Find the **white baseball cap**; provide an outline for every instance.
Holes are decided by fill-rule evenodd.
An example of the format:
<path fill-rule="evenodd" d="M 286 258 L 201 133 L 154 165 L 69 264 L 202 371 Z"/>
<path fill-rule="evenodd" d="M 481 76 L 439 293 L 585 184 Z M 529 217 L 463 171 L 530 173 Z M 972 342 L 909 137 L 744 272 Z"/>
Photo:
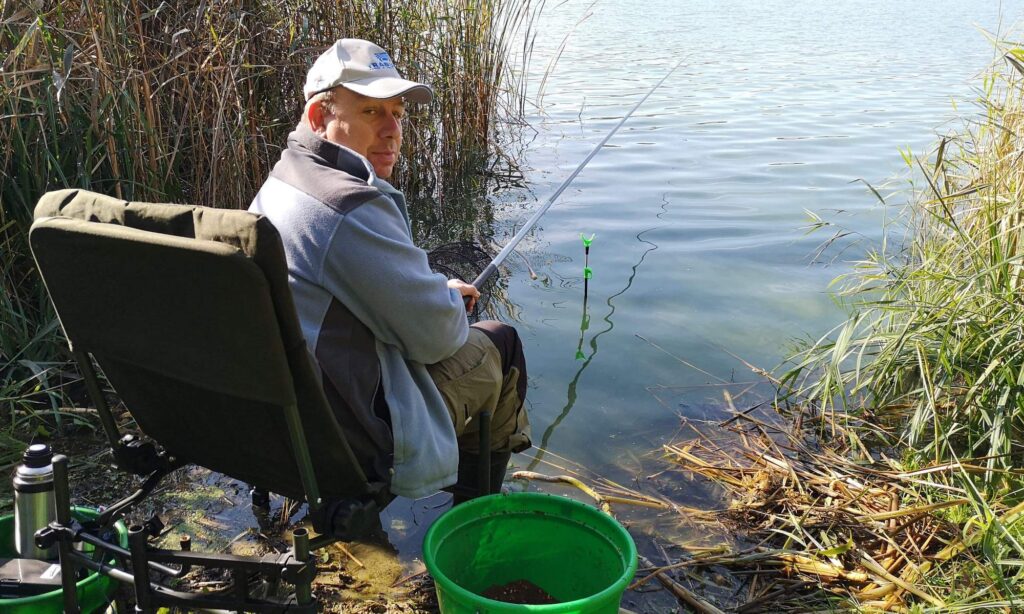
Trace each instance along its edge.
<path fill-rule="evenodd" d="M 402 96 L 413 102 L 429 103 L 433 96 L 431 88 L 424 84 L 404 79 L 400 75 L 387 52 L 379 46 L 361 39 L 341 39 L 319 56 L 310 69 L 303 89 L 306 100 L 318 93 L 340 86 L 365 96 L 382 99 Z"/>

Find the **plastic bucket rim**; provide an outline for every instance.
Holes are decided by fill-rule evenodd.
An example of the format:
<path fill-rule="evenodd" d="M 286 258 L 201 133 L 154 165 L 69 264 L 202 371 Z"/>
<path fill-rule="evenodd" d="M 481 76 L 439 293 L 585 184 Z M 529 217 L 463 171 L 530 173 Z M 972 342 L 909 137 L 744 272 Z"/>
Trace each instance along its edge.
<path fill-rule="evenodd" d="M 436 520 L 424 536 L 423 549 L 424 563 L 429 573 L 444 590 L 452 593 L 464 600 L 480 601 L 489 607 L 509 612 L 527 612 L 541 614 L 548 612 L 554 613 L 590 602 L 602 600 L 616 593 L 623 593 L 630 580 L 634 577 L 638 564 L 636 547 L 631 535 L 615 518 L 591 506 L 567 497 L 544 493 L 500 493 L 477 498 L 459 505 L 466 509 L 497 498 L 514 497 L 522 499 L 547 500 L 557 499 L 561 502 L 584 509 L 602 522 L 614 527 L 624 538 L 627 550 L 624 554 L 626 564 L 623 573 L 605 589 L 591 595 L 577 599 L 553 604 L 517 604 L 490 599 L 460 586 L 437 568 L 433 555 L 433 549 L 428 547 L 435 538 L 435 533 L 439 524 Z"/>
<path fill-rule="evenodd" d="M 61 599 L 62 588 L 47 592 L 29 596 L 7 599 L 0 599 L 0 604 L 22 607 L 34 606 L 55 599 Z M 86 577 L 76 582 L 76 590 L 79 594 L 102 580 L 103 574 L 97 571 L 92 571 Z M 122 547 L 128 547 L 128 532 L 122 521 L 118 520 L 114 526 L 118 533 L 118 545 Z M 101 513 L 99 509 L 83 506 L 71 506 L 72 515 L 76 513 L 96 517 Z M 13 513 L 0 516 L 0 520 L 10 519 L 13 524 Z"/>

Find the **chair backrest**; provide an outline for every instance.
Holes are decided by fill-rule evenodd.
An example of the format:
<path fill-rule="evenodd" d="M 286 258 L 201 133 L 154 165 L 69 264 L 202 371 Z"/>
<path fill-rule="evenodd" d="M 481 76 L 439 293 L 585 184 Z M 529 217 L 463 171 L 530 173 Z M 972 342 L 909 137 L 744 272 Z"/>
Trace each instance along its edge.
<path fill-rule="evenodd" d="M 70 346 L 91 353 L 141 429 L 176 457 L 295 499 L 306 499 L 283 409 L 296 404 L 322 498 L 360 497 L 372 491 L 338 421 L 330 409 L 311 364 L 289 291 L 283 248 L 277 231 L 264 217 L 243 211 L 192 206 L 127 202 L 77 189 L 47 193 L 38 203 L 29 237 L 32 250 Z"/>

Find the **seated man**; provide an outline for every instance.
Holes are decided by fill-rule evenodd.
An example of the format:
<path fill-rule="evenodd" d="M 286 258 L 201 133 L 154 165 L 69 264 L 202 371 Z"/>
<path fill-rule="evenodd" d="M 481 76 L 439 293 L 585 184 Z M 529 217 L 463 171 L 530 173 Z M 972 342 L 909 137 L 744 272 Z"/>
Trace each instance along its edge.
<path fill-rule="evenodd" d="M 351 445 L 371 481 L 390 475 L 392 493 L 416 498 L 455 484 L 456 502 L 476 496 L 479 454 L 491 453 L 491 492 L 498 492 L 511 454 L 530 447 L 528 420 L 524 406 L 527 378 L 522 347 L 515 329 L 491 320 L 468 326 L 464 296 L 474 303 L 480 292 L 473 285 L 430 272 L 426 253 L 414 245 L 404 196 L 387 182 L 400 155 L 405 102 L 429 103 L 433 93 L 427 85 L 402 79 L 385 50 L 364 40 L 341 39 L 320 56 L 309 70 L 304 88 L 306 103 L 300 123 L 288 138 L 287 147 L 249 208 L 268 217 L 281 234 L 288 263 L 290 285 L 308 349 L 318 367 L 325 395 L 347 431 Z M 478 413 L 491 410 L 491 451 L 479 451 Z"/>

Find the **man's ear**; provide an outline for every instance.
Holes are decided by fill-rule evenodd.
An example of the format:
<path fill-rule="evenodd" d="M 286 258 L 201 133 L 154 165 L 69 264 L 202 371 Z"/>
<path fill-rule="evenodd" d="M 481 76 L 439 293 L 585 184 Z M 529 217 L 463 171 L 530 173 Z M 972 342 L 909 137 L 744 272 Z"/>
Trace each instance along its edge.
<path fill-rule="evenodd" d="M 324 111 L 324 106 L 316 99 L 307 102 L 305 112 L 306 120 L 311 129 L 316 133 L 321 135 L 326 132 L 327 117 Z"/>

